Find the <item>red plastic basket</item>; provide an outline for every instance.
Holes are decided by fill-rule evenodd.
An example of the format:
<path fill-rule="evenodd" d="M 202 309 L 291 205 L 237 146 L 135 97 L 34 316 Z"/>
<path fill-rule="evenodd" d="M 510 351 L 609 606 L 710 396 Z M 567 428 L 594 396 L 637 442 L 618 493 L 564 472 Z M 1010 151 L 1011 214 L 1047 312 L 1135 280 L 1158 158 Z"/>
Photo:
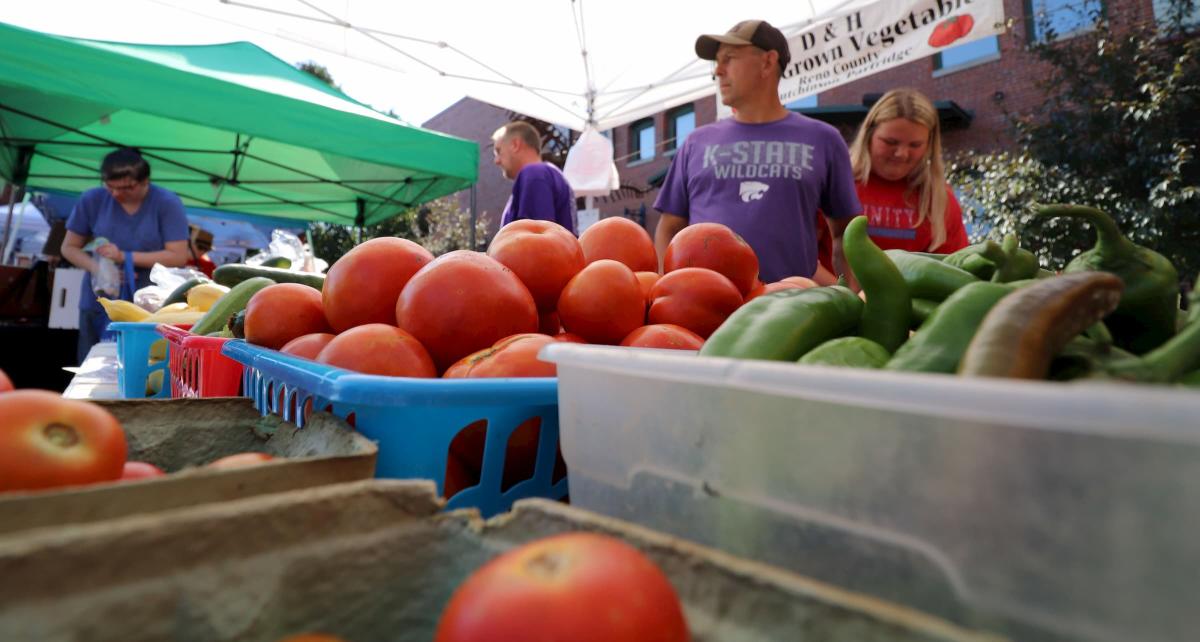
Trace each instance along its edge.
<path fill-rule="evenodd" d="M 170 342 L 169 359 L 169 369 L 171 380 L 171 397 L 178 398 L 241 396 L 242 364 L 222 354 L 221 348 L 230 339 L 195 335 L 188 331 L 172 325 L 159 324 L 155 330 Z"/>

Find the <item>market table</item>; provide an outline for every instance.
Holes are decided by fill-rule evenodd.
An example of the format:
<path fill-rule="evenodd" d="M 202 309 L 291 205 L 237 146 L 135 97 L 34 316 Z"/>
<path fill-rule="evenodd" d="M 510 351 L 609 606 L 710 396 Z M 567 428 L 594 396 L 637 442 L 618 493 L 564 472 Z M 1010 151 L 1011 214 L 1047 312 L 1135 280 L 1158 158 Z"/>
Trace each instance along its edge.
<path fill-rule="evenodd" d="M 63 393 L 63 397 L 78 399 L 121 399 L 118 383 L 118 370 L 117 345 L 115 341 L 104 341 L 93 346 L 82 364 L 77 367 L 65 367 L 64 370 L 75 374 Z"/>

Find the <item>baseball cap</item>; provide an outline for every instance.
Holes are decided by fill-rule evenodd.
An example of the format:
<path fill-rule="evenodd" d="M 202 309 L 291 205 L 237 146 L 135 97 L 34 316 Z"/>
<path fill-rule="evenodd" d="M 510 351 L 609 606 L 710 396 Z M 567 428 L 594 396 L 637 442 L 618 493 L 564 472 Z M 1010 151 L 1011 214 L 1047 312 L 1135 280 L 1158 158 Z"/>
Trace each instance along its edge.
<path fill-rule="evenodd" d="M 790 52 L 787 40 L 781 32 L 764 20 L 746 20 L 738 23 L 723 35 L 706 34 L 699 37 L 695 44 L 696 54 L 702 59 L 715 61 L 718 48 L 721 44 L 740 45 L 753 45 L 765 51 L 775 50 L 778 54 L 779 65 L 782 72 L 790 61 Z"/>

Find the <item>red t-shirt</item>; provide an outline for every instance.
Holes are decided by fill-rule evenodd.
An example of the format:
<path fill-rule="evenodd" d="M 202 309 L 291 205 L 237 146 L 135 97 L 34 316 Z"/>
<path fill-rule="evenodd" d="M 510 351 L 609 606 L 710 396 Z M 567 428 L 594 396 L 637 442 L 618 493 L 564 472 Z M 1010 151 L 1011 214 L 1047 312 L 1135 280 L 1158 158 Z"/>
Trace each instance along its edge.
<path fill-rule="evenodd" d="M 909 251 L 949 254 L 966 247 L 969 243 L 963 222 L 961 207 L 948 185 L 945 215 L 946 239 L 937 248 L 929 249 L 932 232 L 930 223 L 927 219 L 917 227 L 912 227 L 918 216 L 915 206 L 904 200 L 907 183 L 903 181 L 889 181 L 873 176 L 868 184 L 856 183 L 856 190 L 863 209 L 862 213 L 868 217 L 870 238 L 881 250 L 898 249 Z M 832 237 L 825 218 L 818 211 L 817 222 L 819 262 L 832 272 Z"/>
<path fill-rule="evenodd" d="M 904 181 L 888 181 L 872 176 L 866 184 L 856 183 L 857 191 L 864 213 L 868 217 L 870 238 L 883 250 L 898 249 L 909 251 L 948 254 L 966 247 L 969 243 L 963 222 L 961 207 L 948 185 L 945 213 L 945 241 L 931 250 L 930 245 L 932 231 L 929 219 L 916 226 L 918 214 L 915 204 L 917 194 L 913 193 L 910 198 L 912 202 L 906 202 L 905 193 L 908 184 Z"/>

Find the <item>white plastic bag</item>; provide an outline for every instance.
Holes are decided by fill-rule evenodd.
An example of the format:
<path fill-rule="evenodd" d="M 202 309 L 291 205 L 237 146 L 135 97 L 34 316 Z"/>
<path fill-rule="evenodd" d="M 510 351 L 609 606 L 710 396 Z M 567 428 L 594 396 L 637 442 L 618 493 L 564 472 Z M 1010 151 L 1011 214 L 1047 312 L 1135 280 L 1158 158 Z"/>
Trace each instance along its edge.
<path fill-rule="evenodd" d="M 93 255 L 99 269 L 91 276 L 92 289 L 96 296 L 114 299 L 120 298 L 122 272 L 113 261 L 107 258 Z M 94 253 L 96 249 L 109 243 L 105 237 L 97 237 L 82 248 L 85 251 Z"/>
<path fill-rule="evenodd" d="M 134 303 L 139 306 L 152 312 L 160 309 L 164 300 L 178 287 L 188 280 L 196 278 L 208 278 L 200 271 L 191 267 L 184 267 L 174 268 L 157 263 L 151 268 L 150 277 L 153 284 L 137 290 L 134 294 Z"/>
<path fill-rule="evenodd" d="M 281 258 L 287 259 L 290 263 L 290 267 L 284 268 L 299 271 L 304 264 L 306 253 L 303 244 L 297 236 L 285 230 L 272 230 L 272 238 L 266 250 L 247 259 L 246 265 L 260 265 L 272 259 Z"/>

